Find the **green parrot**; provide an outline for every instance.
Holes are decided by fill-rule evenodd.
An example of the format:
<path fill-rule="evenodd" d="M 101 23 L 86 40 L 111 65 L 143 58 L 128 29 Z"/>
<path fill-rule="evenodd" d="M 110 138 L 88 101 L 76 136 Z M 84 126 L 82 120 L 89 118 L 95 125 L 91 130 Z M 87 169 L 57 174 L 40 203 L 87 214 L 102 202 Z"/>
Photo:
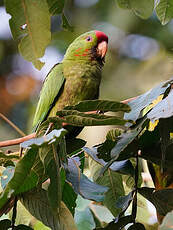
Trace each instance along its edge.
<path fill-rule="evenodd" d="M 97 99 L 99 95 L 99 88 L 101 79 L 102 67 L 103 67 L 108 45 L 108 38 L 106 34 L 100 31 L 91 31 L 83 34 L 76 38 L 71 44 L 68 48 L 63 59 L 62 63 L 57 64 L 51 69 L 46 78 L 43 85 L 42 89 L 40 93 L 40 98 L 36 109 L 35 116 L 33 122 L 33 126 L 37 130 L 38 125 L 44 121 L 49 117 L 55 117 L 57 111 L 62 110 L 65 106 L 77 104 L 79 102 L 85 100 L 90 100 Z"/>

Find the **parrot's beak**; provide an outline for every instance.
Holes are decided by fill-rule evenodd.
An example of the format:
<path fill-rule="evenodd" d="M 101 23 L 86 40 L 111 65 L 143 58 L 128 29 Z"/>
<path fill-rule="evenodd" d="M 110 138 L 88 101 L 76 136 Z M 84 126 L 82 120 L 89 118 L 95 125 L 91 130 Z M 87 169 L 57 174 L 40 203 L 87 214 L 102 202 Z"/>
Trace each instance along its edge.
<path fill-rule="evenodd" d="M 99 43 L 97 47 L 97 54 L 100 58 L 101 57 L 102 60 L 105 56 L 107 52 L 108 47 L 108 43 L 105 41 L 103 41 Z"/>

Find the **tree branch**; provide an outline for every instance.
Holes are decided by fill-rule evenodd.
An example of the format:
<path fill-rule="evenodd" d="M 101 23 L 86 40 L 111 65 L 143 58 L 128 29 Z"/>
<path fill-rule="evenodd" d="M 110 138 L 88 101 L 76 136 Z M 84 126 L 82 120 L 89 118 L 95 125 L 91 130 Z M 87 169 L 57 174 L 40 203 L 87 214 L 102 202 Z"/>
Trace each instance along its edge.
<path fill-rule="evenodd" d="M 33 138 L 35 138 L 36 134 L 37 133 L 33 133 L 31 134 L 30 134 L 26 136 L 20 138 L 9 140 L 4 141 L 0 142 L 0 147 L 5 147 L 15 145 L 17 145 L 25 141 L 29 140 Z"/>
<path fill-rule="evenodd" d="M 121 103 L 127 104 L 132 101 L 136 99 L 138 96 L 131 98 L 121 101 Z"/>
<path fill-rule="evenodd" d="M 23 132 L 10 121 L 4 116 L 0 113 L 0 117 L 1 117 L 8 122 L 14 129 L 15 126 L 16 132 L 18 129 L 18 132 L 22 132 L 20 134 L 25 137 L 9 140 L 0 142 L 0 147 L 5 147 L 15 145 L 17 145 L 23 142 L 31 139 L 36 137 L 36 133 L 33 133 L 25 136 Z M 133 100 L 137 98 L 138 97 L 134 97 L 132 98 L 130 98 L 122 101 L 120 102 L 126 104 Z M 87 114 L 91 113 L 95 113 L 98 111 L 89 111 L 91 112 L 86 112 Z M 65 123 L 62 123 L 62 125 L 63 127 L 69 124 Z M 3 118 L 5 117 L 5 119 Z"/>

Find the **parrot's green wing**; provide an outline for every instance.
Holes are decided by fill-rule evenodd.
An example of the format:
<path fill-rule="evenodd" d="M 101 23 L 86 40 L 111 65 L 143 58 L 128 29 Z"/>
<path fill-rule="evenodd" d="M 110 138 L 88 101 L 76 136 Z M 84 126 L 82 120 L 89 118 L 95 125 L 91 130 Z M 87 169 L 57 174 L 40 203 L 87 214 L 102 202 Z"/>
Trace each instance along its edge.
<path fill-rule="evenodd" d="M 37 106 L 33 123 L 34 130 L 36 129 L 41 122 L 43 122 L 52 106 L 52 105 L 57 98 L 61 88 L 63 85 L 65 81 L 65 79 L 63 73 L 63 65 L 62 63 L 54 66 L 48 74 L 44 82 L 42 89 L 40 93 L 40 98 Z"/>

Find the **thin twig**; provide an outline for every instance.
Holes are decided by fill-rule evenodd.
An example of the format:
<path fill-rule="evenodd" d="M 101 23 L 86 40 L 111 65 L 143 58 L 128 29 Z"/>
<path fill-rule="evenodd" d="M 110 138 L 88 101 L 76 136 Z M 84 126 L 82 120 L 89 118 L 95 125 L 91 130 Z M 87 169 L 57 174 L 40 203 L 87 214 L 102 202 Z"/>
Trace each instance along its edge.
<path fill-rule="evenodd" d="M 23 142 L 31 139 L 36 137 L 36 133 L 31 133 L 33 134 L 30 134 L 21 138 L 20 138 L 9 140 L 4 141 L 0 142 L 0 147 L 5 147 L 15 145 L 17 145 Z"/>
<path fill-rule="evenodd" d="M 23 137 L 27 135 L 21 130 L 11 121 L 4 115 L 1 113 L 0 112 L 0 117 L 5 121 L 12 127 L 22 136 L 23 136 Z"/>

